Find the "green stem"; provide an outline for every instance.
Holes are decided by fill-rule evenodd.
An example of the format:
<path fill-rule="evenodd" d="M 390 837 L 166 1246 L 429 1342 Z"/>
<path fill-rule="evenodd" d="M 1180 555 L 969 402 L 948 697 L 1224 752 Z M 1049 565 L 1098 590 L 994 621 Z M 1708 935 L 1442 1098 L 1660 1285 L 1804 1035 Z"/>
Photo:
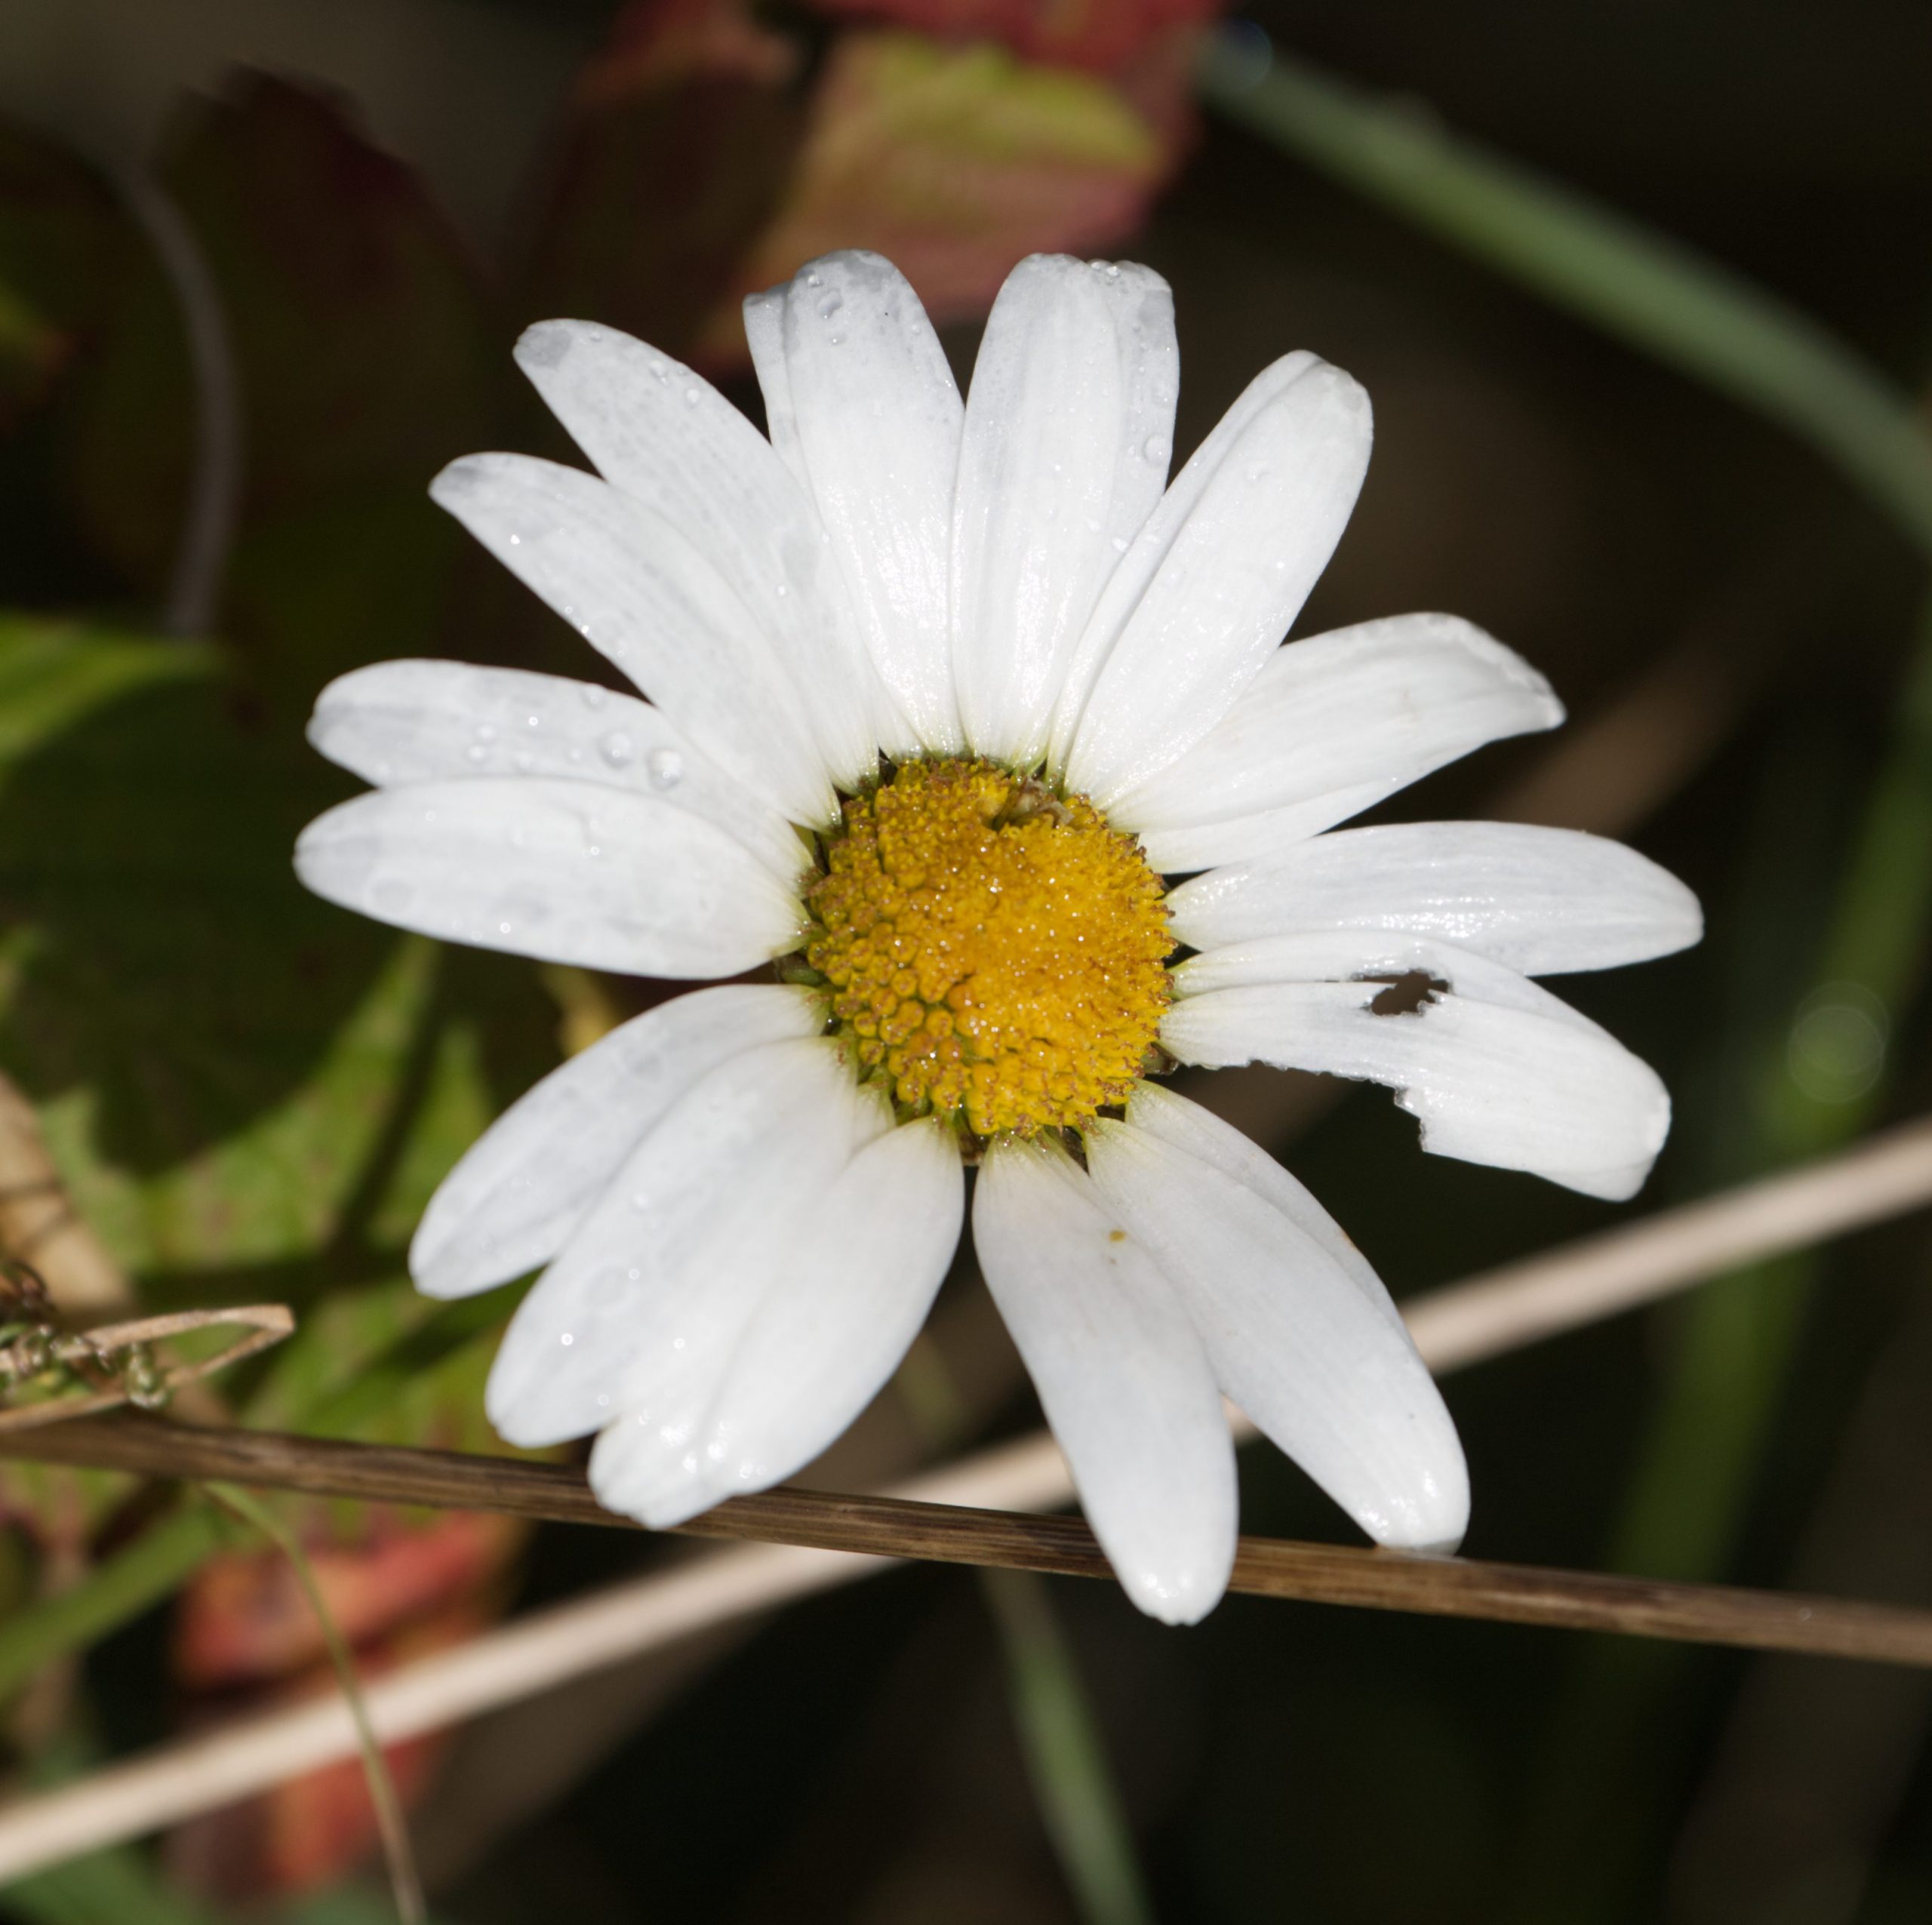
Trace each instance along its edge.
<path fill-rule="evenodd" d="M 1254 29 L 1228 28 L 1208 38 L 1198 73 L 1201 94 L 1220 112 L 1589 321 L 1772 419 L 1834 462 L 1926 553 L 1932 555 L 1932 447 L 1903 391 L 1810 318 L 1713 260 L 1537 173 L 1445 131 L 1424 109 L 1377 99 L 1281 52 Z"/>
<path fill-rule="evenodd" d="M 1056 1854 L 1088 1925 L 1151 1925 L 1153 1915 L 1135 1856 L 1133 1840 L 1072 1655 L 1054 1611 L 1045 1579 L 1028 1572 L 986 1569 L 979 1577 L 1000 1637 L 1009 1680 L 1009 1692 L 1030 1783 Z"/>

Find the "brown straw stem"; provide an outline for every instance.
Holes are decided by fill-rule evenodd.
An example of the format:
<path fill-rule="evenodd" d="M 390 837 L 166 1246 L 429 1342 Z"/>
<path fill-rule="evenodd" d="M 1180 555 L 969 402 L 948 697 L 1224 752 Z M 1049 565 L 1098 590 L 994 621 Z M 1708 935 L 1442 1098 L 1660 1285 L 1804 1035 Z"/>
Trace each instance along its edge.
<path fill-rule="evenodd" d="M 1932 1613 L 1817 1598 L 1247 1537 L 1241 1541 L 1230 1589 L 1245 1594 L 1932 1666 Z M 505 1514 L 549 1521 L 637 1528 L 599 1506 L 578 1469 L 554 1464 L 188 1425 L 120 1416 L 0 1438 L 0 1453 L 192 1481 L 212 1479 L 335 1497 Z M 678 1528 L 685 1534 L 785 1544 L 860 1554 L 1104 1578 L 1110 1569 L 1091 1532 L 1078 1520 L 782 1487 L 730 1500 Z"/>

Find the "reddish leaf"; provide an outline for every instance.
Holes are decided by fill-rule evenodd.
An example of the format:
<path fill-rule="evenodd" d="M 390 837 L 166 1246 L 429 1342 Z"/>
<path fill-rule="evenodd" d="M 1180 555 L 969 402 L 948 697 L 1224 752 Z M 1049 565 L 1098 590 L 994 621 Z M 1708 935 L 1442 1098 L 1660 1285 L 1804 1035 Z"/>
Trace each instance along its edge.
<path fill-rule="evenodd" d="M 752 239 L 768 223 L 795 158 L 804 119 L 795 87 L 800 55 L 792 43 L 758 26 L 740 0 L 641 0 L 620 14 L 609 48 L 582 75 L 521 301 L 528 319 L 564 314 L 603 319 L 678 352 L 686 352 Z"/>
<path fill-rule="evenodd" d="M 318 1585 L 343 1638 L 358 1649 L 394 1634 L 402 1626 L 475 1596 L 494 1581 L 525 1533 L 507 1518 L 457 1513 L 443 1514 L 426 1527 L 409 1527 L 389 1513 L 371 1511 L 363 1542 L 312 1546 L 307 1554 Z M 279 1552 L 265 1550 L 221 1557 L 204 1567 L 180 1597 L 174 1627 L 174 1668 L 190 1689 L 205 1691 L 277 1680 L 310 1668 L 326 1657 L 326 1645 L 294 1572 Z"/>
<path fill-rule="evenodd" d="M 850 33 L 834 44 L 820 77 L 805 144 L 776 219 L 746 256 L 702 337 L 702 355 L 711 365 L 731 365 L 744 354 L 737 303 L 745 294 L 785 278 L 816 254 L 846 246 L 875 248 L 898 263 L 937 320 L 966 318 L 983 313 L 1014 261 L 1032 251 L 1086 251 L 1116 243 L 1134 230 L 1173 159 L 1174 147 L 1112 85 L 1089 73 L 1024 63 L 990 44 L 952 48 L 909 33 Z"/>
<path fill-rule="evenodd" d="M 894 23 L 941 38 L 998 41 L 1029 60 L 1075 66 L 1111 75 L 1140 59 L 1153 45 L 1179 32 L 1199 26 L 1223 11 L 1223 0 L 814 0 L 820 13 L 857 20 Z"/>

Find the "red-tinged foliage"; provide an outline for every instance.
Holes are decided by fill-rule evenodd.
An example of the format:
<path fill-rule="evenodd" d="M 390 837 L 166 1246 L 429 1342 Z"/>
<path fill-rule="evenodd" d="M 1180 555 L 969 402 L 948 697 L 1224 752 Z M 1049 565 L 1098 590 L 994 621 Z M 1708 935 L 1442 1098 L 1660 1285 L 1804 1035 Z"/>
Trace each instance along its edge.
<path fill-rule="evenodd" d="M 170 1870 L 195 1889 L 232 1900 L 297 1894 L 333 1884 L 370 1859 L 379 1847 L 379 1834 L 361 1761 L 351 1758 L 287 1781 L 245 1802 L 216 1811 L 178 1828 L 168 1839 Z M 470 1599 L 457 1599 L 356 1648 L 358 1674 L 367 1680 L 467 1641 L 487 1623 L 490 1614 Z M 384 1748 L 383 1755 L 405 1810 L 427 1791 L 451 1734 L 437 1732 Z M 317 1697 L 337 1689 L 334 1671 L 325 1663 L 309 1666 L 246 1700 L 251 1709 Z"/>
<path fill-rule="evenodd" d="M 307 1553 L 317 1582 L 362 1676 L 371 1677 L 471 1637 L 494 1617 L 492 1599 L 525 1531 L 512 1519 L 451 1512 L 419 1525 L 380 1509 L 360 1512 L 360 1542 L 318 1544 Z M 222 1558 L 205 1567 L 180 1598 L 175 1625 L 174 1671 L 193 1696 L 189 1723 L 206 1717 L 218 1700 L 223 1711 L 296 1701 L 337 1688 L 321 1629 L 286 1558 L 266 1548 Z M 199 1888 L 232 1898 L 299 1892 L 335 1881 L 368 1857 L 377 1844 L 376 1824 L 358 1760 L 315 1771 L 183 1828 L 171 1842 L 171 1859 Z M 428 1787 L 444 1742 L 435 1735 L 389 1748 L 385 1752 L 405 1805 Z"/>
<path fill-rule="evenodd" d="M 833 45 L 819 79 L 811 128 L 777 220 L 759 237 L 697 347 L 706 364 L 728 367 L 743 348 L 738 303 L 746 294 L 786 278 L 815 255 L 842 247 L 868 247 L 891 257 L 906 274 L 936 321 L 965 320 L 983 315 L 1014 261 L 1030 252 L 1096 252 L 1132 234 L 1172 162 L 1173 147 L 1114 89 L 1092 75 L 1026 65 L 990 45 L 949 49 L 914 35 L 850 33 Z"/>
<path fill-rule="evenodd" d="M 1146 0 L 1116 9 L 1076 5 L 836 6 L 820 10 L 858 20 L 916 21 L 927 32 L 851 25 L 835 32 L 810 67 L 801 45 L 759 24 L 746 0 L 635 0 L 580 83 L 520 307 L 528 318 L 564 312 L 601 318 L 727 376 L 747 367 L 738 303 L 821 251 L 863 247 L 890 254 L 907 273 L 936 318 L 971 319 L 983 313 L 1014 261 L 1032 251 L 1104 251 L 1128 240 L 1184 150 L 1191 131 L 1188 76 L 1195 31 L 1214 9 L 1201 0 Z"/>
<path fill-rule="evenodd" d="M 1225 11 L 1225 0 L 814 0 L 816 11 L 854 20 L 894 23 L 942 39 L 998 41 L 1029 60 L 1075 66 L 1112 75 L 1137 61 L 1155 45 L 1181 31 L 1199 26 Z"/>
<path fill-rule="evenodd" d="M 371 1511 L 366 1536 L 358 1543 L 315 1545 L 307 1554 L 318 1584 L 343 1638 L 358 1648 L 420 1616 L 485 1587 L 497 1574 L 522 1533 L 506 1518 L 449 1513 L 425 1527 L 409 1527 L 390 1514 Z M 327 1649 L 303 1592 L 285 1558 L 271 1548 L 220 1558 L 205 1567 L 181 1596 L 174 1626 L 174 1663 L 178 1677 L 192 1690 L 223 1689 L 278 1678 L 325 1659 Z"/>

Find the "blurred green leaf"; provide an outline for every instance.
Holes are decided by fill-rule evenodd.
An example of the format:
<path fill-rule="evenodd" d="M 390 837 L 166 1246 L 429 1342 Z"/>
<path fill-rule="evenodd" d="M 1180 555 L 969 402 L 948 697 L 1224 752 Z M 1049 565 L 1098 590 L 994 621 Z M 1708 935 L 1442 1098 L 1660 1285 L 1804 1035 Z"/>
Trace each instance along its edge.
<path fill-rule="evenodd" d="M 217 670 L 217 659 L 211 650 L 155 638 L 129 636 L 0 612 L 0 775 L 12 762 L 117 696 L 155 684 L 205 678 Z"/>
<path fill-rule="evenodd" d="M 1226 115 L 1315 164 L 1560 305 L 1780 423 L 1838 465 L 1923 551 L 1932 555 L 1932 444 L 1915 417 L 1910 398 L 1824 327 L 1755 284 L 1681 243 L 1445 130 L 1422 108 L 1376 99 L 1272 47 L 1253 29 L 1226 29 L 1208 41 L 1199 69 L 1203 95 Z"/>

